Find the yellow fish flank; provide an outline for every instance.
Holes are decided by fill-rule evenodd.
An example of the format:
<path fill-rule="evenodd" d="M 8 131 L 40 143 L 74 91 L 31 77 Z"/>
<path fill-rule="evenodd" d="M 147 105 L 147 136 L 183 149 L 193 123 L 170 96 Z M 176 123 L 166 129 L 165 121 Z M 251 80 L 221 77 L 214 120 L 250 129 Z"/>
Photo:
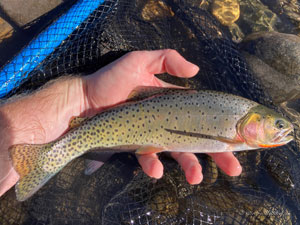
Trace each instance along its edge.
<path fill-rule="evenodd" d="M 91 118 L 86 120 L 55 141 L 44 145 L 15 145 L 10 148 L 11 157 L 16 171 L 20 174 L 20 179 L 16 186 L 17 199 L 23 201 L 32 195 L 52 177 L 62 169 L 67 163 L 85 153 L 94 149 L 106 151 L 127 151 L 137 149 L 136 154 L 146 154 L 164 151 L 193 152 L 197 153 L 236 151 L 279 146 L 289 142 L 294 138 L 290 135 L 293 130 L 292 124 L 275 112 L 257 103 L 241 97 L 213 91 L 176 90 L 172 89 L 162 89 L 152 97 L 147 93 L 141 101 L 131 101 L 102 112 Z"/>

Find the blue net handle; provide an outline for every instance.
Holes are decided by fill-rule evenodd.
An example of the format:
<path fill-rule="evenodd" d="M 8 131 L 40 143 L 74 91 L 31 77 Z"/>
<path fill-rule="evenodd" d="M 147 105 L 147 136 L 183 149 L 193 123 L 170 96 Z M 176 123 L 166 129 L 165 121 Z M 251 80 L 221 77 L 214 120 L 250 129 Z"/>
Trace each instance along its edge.
<path fill-rule="evenodd" d="M 88 16 L 104 2 L 104 0 L 80 0 L 75 4 L 63 15 L 52 24 L 48 28 L 42 32 L 27 46 L 10 62 L 4 66 L 0 73 L 0 98 L 6 95 L 14 88 L 19 84 L 19 82 L 26 78 L 29 73 L 38 65 L 50 54 L 84 21 L 85 21 Z"/>

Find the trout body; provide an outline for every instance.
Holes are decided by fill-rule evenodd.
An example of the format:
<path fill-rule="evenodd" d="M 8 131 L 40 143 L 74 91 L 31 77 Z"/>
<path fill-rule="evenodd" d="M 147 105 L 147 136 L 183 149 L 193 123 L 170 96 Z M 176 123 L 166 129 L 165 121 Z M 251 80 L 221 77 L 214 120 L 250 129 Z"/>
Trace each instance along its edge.
<path fill-rule="evenodd" d="M 113 151 L 117 149 L 121 151 L 137 150 L 138 155 L 164 151 L 197 152 L 208 153 L 256 149 L 262 147 L 272 147 L 282 145 L 292 140 L 289 134 L 293 129 L 292 125 L 278 114 L 271 110 L 250 100 L 238 96 L 212 91 L 174 90 L 168 90 L 140 101 L 126 103 L 100 113 L 82 123 L 54 142 L 43 145 L 16 145 L 11 148 L 11 153 L 14 165 L 21 178 L 16 187 L 18 199 L 22 201 L 29 197 L 73 159 L 93 149 L 101 149 L 97 151 Z"/>

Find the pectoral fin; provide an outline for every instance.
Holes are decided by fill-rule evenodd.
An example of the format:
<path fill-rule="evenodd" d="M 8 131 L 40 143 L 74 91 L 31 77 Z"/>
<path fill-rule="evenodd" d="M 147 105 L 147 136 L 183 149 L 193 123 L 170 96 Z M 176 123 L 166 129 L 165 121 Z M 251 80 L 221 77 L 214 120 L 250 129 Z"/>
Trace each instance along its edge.
<path fill-rule="evenodd" d="M 222 142 L 230 144 L 239 144 L 243 143 L 241 140 L 231 139 L 223 137 L 218 136 L 216 137 L 215 138 L 215 139 L 221 142 Z"/>
<path fill-rule="evenodd" d="M 239 144 L 243 143 L 243 141 L 238 139 L 232 139 L 224 137 L 219 136 L 215 136 L 211 135 L 198 133 L 192 132 L 184 131 L 169 129 L 165 128 L 165 130 L 171 133 L 173 133 L 186 136 L 205 139 L 215 140 L 226 143 L 231 144 Z"/>

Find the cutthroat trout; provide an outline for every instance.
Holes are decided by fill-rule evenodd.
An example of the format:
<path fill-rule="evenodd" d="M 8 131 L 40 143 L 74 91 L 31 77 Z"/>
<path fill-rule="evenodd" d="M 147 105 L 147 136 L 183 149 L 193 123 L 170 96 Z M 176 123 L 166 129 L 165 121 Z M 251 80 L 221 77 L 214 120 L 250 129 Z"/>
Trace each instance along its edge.
<path fill-rule="evenodd" d="M 257 103 L 241 97 L 213 91 L 200 91 L 176 89 L 159 89 L 155 95 L 151 92 L 134 97 L 126 103 L 120 105 L 102 112 L 91 118 L 85 120 L 79 125 L 74 127 L 67 133 L 58 139 L 50 143 L 42 145 L 16 145 L 9 148 L 14 167 L 20 176 L 20 180 L 16 185 L 17 200 L 23 201 L 32 195 L 52 177 L 73 159 L 91 150 L 104 151 L 125 151 L 136 150 L 136 154 L 146 154 L 167 151 L 206 153 L 247 150 L 261 148 L 268 148 L 283 145 L 292 140 L 293 125 L 276 112 Z"/>

